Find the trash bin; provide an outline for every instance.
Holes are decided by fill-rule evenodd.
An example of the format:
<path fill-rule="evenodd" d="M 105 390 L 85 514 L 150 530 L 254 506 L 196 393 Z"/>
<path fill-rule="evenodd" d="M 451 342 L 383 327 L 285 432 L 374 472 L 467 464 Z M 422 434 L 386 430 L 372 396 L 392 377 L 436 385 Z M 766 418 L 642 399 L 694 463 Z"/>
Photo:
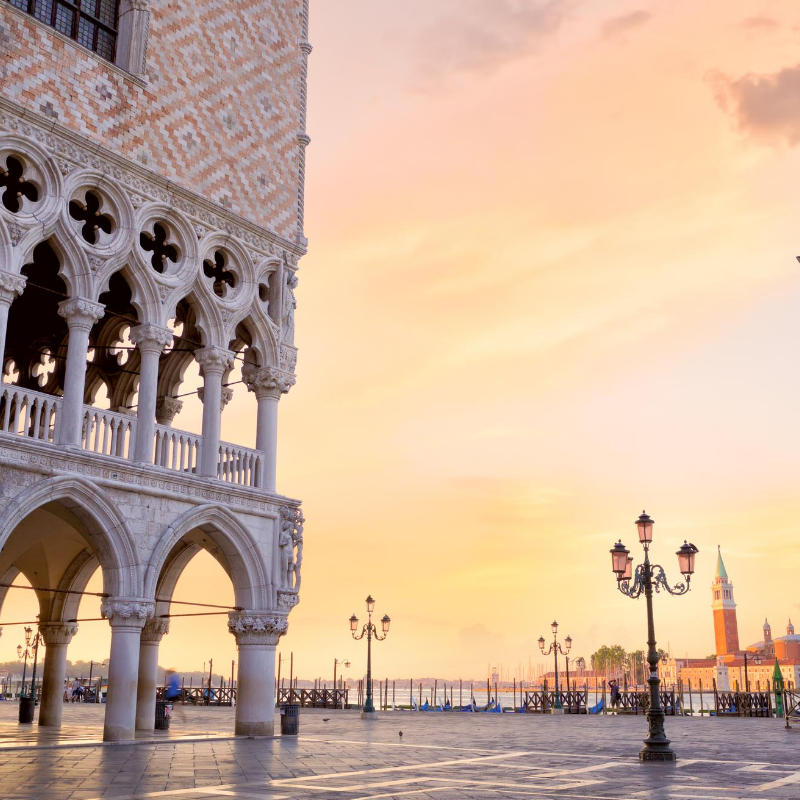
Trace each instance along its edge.
<path fill-rule="evenodd" d="M 35 698 L 28 696 L 22 696 L 19 701 L 19 723 L 32 723 L 34 718 Z"/>
<path fill-rule="evenodd" d="M 155 729 L 162 730 L 168 730 L 170 726 L 170 718 L 172 709 L 172 705 L 165 701 L 156 701 Z"/>
<path fill-rule="evenodd" d="M 281 735 L 298 735 L 299 729 L 299 716 L 300 704 L 284 704 L 280 706 L 281 726 Z"/>

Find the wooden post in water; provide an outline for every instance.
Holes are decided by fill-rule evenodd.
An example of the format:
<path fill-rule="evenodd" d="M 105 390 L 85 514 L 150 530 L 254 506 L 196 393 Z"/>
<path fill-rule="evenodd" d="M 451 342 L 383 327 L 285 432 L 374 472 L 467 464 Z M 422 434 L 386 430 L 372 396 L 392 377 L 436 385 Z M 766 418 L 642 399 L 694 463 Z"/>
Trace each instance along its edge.
<path fill-rule="evenodd" d="M 517 707 L 516 702 L 516 679 L 514 676 L 513 683 L 513 707 L 515 711 Z"/>
<path fill-rule="evenodd" d="M 460 686 L 459 695 L 460 701 L 458 706 L 463 707 L 463 681 L 461 678 L 459 681 Z"/>
<path fill-rule="evenodd" d="M 396 681 L 393 680 L 392 689 L 392 700 L 393 710 L 396 703 L 395 693 L 396 685 Z"/>
<path fill-rule="evenodd" d="M 438 691 L 438 679 L 435 679 L 432 698 L 432 705 L 435 709 L 437 699 Z"/>
<path fill-rule="evenodd" d="M 691 680 L 690 677 L 687 681 L 688 683 L 690 712 L 693 717 L 693 710 L 692 689 Z"/>
<path fill-rule="evenodd" d="M 699 679 L 699 684 L 700 704 L 700 716 L 702 717 L 704 713 L 703 696 L 703 688 L 702 679 Z"/>

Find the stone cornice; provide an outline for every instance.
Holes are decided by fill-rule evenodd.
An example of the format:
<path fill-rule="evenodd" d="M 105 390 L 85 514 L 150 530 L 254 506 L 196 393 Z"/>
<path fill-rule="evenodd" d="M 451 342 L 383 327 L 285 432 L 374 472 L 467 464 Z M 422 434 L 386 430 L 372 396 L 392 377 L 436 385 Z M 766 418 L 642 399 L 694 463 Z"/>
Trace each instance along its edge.
<path fill-rule="evenodd" d="M 292 256 L 290 267 L 296 267 L 296 262 L 308 249 L 227 210 L 222 206 L 119 155 L 103 145 L 88 141 L 84 136 L 0 95 L 0 127 L 30 136 L 46 146 L 60 162 L 68 162 L 83 167 L 90 167 L 104 172 L 134 193 L 152 197 L 180 209 L 195 222 L 226 231 L 231 236 L 244 242 L 249 248 L 258 250 L 265 256 L 281 256 L 281 249 Z"/>
<path fill-rule="evenodd" d="M 301 501 L 254 488 L 236 485 L 152 465 L 142 465 L 109 456 L 89 452 L 76 448 L 64 448 L 60 446 L 14 435 L 0 434 L 0 466 L 23 469 L 47 475 L 79 475 L 106 488 L 185 500 L 189 503 L 199 504 L 213 502 L 242 512 L 273 519 L 279 517 L 281 506 L 299 507 Z"/>

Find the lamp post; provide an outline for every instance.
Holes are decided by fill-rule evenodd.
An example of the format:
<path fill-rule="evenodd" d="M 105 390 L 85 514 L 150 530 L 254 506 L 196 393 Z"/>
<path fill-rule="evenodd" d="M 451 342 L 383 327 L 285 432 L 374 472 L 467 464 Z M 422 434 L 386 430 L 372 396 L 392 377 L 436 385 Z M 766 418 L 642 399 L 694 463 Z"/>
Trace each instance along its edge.
<path fill-rule="evenodd" d="M 629 556 L 629 552 L 620 541 L 611 549 L 613 571 L 616 575 L 619 590 L 628 597 L 636 599 L 644 593 L 646 600 L 648 628 L 648 651 L 650 702 L 647 713 L 649 733 L 639 754 L 639 761 L 675 762 L 676 756 L 669 746 L 670 742 L 666 737 L 664 726 L 665 715 L 661 702 L 658 668 L 659 656 L 656 646 L 653 611 L 653 591 L 658 592 L 662 589 L 673 595 L 682 595 L 689 591 L 697 547 L 685 541 L 677 552 L 680 571 L 687 582 L 669 586 L 663 567 L 650 563 L 649 554 L 654 522 L 644 511 L 636 522 L 639 540 L 644 550 L 644 562 L 632 570 L 633 558 Z"/>
<path fill-rule="evenodd" d="M 750 692 L 749 684 L 748 669 L 748 652 L 744 650 L 744 658 L 745 680 L 745 692 L 748 693 Z M 751 659 L 754 665 L 758 666 L 762 663 L 760 655 L 757 652 Z"/>
<path fill-rule="evenodd" d="M 334 707 L 337 707 L 337 704 L 335 700 L 336 696 L 337 686 L 337 667 L 341 664 L 344 668 L 348 668 L 352 665 L 348 659 L 340 660 L 335 658 L 334 661 L 333 686 Z M 344 699 L 344 693 L 342 696 L 342 708 L 346 707 L 345 706 Z"/>
<path fill-rule="evenodd" d="M 337 669 L 338 665 L 342 665 L 345 668 L 350 668 L 351 664 L 348 659 L 340 660 L 335 658 L 334 661 L 333 686 L 334 690 L 337 688 Z"/>
<path fill-rule="evenodd" d="M 570 636 L 566 636 L 563 647 L 557 640 L 558 625 L 557 621 L 552 621 L 551 628 L 553 635 L 553 641 L 545 653 L 545 640 L 543 636 L 539 638 L 538 643 L 541 651 L 544 656 L 550 655 L 552 652 L 554 656 L 555 674 L 555 690 L 553 712 L 563 711 L 563 707 L 560 700 L 559 686 L 558 667 L 557 659 L 559 653 L 567 656 L 571 648 L 572 640 Z"/>
<path fill-rule="evenodd" d="M 26 698 L 24 688 L 25 668 L 23 674 L 23 684 L 20 696 L 19 717 L 19 722 L 27 724 L 33 722 L 35 704 L 36 680 L 36 671 L 39 645 L 43 643 L 37 624 L 37 629 L 35 635 L 32 628 L 28 627 L 24 628 L 26 646 L 24 652 L 21 645 L 17 647 L 18 657 L 25 660 L 25 667 L 27 664 L 27 660 L 32 654 L 33 660 L 30 694 Z"/>
<path fill-rule="evenodd" d="M 17 648 L 18 659 L 23 661 L 23 666 L 22 683 L 20 691 L 20 697 L 25 696 L 25 686 L 27 666 L 27 660 L 33 654 L 27 646 L 23 649 L 22 645 L 18 645 Z M 26 632 L 32 630 L 29 628 L 25 628 Z"/>
<path fill-rule="evenodd" d="M 377 717 L 374 707 L 372 697 L 371 650 L 371 642 L 373 637 L 379 641 L 383 641 L 388 634 L 391 621 L 388 615 L 384 615 L 381 620 L 381 625 L 383 636 L 379 635 L 376 627 L 372 620 L 372 614 L 374 610 L 375 601 L 370 595 L 366 599 L 366 604 L 368 615 L 368 622 L 364 625 L 360 635 L 356 635 L 359 621 L 354 613 L 349 620 L 352 637 L 357 641 L 367 636 L 368 648 L 366 688 L 366 699 L 361 714 L 361 718 L 372 719 Z"/>

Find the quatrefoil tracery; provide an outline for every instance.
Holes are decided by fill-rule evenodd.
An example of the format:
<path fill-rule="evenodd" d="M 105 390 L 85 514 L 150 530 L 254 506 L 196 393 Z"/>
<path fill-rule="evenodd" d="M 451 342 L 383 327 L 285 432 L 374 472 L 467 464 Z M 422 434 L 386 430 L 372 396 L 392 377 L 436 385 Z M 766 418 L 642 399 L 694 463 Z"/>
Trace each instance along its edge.
<path fill-rule="evenodd" d="M 22 197 L 36 203 L 39 196 L 38 188 L 25 178 L 23 163 L 13 156 L 7 156 L 5 168 L 0 171 L 0 188 L 3 189 L 2 200 L 4 207 L 13 213 L 18 213 L 22 207 Z"/>
<path fill-rule="evenodd" d="M 234 289 L 236 285 L 236 277 L 234 273 L 226 269 L 226 261 L 225 257 L 221 251 L 216 251 L 213 256 L 213 260 L 205 260 L 203 263 L 203 270 L 205 275 L 212 280 L 212 287 L 214 292 L 218 297 L 223 298 L 227 297 L 228 289 Z"/>
<path fill-rule="evenodd" d="M 110 235 L 114 226 L 113 219 L 107 214 L 100 212 L 102 201 L 98 195 L 91 191 L 86 193 L 86 203 L 82 204 L 76 200 L 69 201 L 69 215 L 77 221 L 84 223 L 81 229 L 81 234 L 88 243 L 93 245 L 97 243 L 98 230 Z"/>
<path fill-rule="evenodd" d="M 147 252 L 153 252 L 150 261 L 151 265 L 157 273 L 162 274 L 166 271 L 169 261 L 177 263 L 179 256 L 178 249 L 168 241 L 169 237 L 168 228 L 156 222 L 153 226 L 153 235 L 144 230 L 140 235 L 140 246 Z"/>

